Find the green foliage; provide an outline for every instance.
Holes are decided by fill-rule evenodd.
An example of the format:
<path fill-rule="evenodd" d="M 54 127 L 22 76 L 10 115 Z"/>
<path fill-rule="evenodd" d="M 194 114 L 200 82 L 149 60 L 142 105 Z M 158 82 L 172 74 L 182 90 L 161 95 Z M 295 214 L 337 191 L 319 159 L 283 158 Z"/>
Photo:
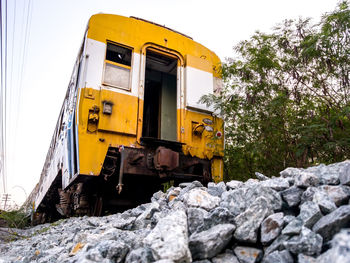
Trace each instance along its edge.
<path fill-rule="evenodd" d="M 4 222 L 5 221 L 6 226 L 12 228 L 18 228 L 20 229 L 30 225 L 30 218 L 27 213 L 26 213 L 21 209 L 17 209 L 19 210 L 5 211 L 1 211 L 0 214 L 0 220 L 1 218 Z"/>
<path fill-rule="evenodd" d="M 247 179 L 256 171 L 269 175 L 276 175 L 287 166 L 304 167 L 317 163 L 329 163 L 343 160 L 350 157 L 350 86 L 349 82 L 350 68 L 350 10 L 348 1 L 343 1 L 337 7 L 335 11 L 325 14 L 319 24 L 312 24 L 310 19 L 288 20 L 277 26 L 270 35 L 258 32 L 247 41 L 242 41 L 234 49 L 237 54 L 236 59 L 230 59 L 222 65 L 222 70 L 225 87 L 218 96 L 207 96 L 201 99 L 220 110 L 225 121 L 226 155 L 225 159 L 227 179 Z"/>

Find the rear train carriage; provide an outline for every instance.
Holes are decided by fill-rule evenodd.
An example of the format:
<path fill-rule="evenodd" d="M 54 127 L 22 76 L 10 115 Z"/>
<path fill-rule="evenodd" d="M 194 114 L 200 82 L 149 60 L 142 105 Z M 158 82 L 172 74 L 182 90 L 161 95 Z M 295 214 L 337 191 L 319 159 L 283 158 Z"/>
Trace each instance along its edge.
<path fill-rule="evenodd" d="M 185 35 L 160 25 L 137 18 L 105 14 L 97 14 L 90 18 L 81 49 L 78 55 L 68 89 L 36 192 L 33 198 L 35 209 L 43 215 L 54 217 L 57 212 L 64 216 L 87 214 L 96 215 L 132 206 L 148 200 L 153 192 L 160 189 L 165 183 L 170 181 L 175 184 L 186 181 L 200 180 L 204 183 L 223 180 L 223 121 L 214 115 L 212 110 L 199 102 L 200 96 L 214 93 L 221 88 L 220 60 L 214 53 Z"/>

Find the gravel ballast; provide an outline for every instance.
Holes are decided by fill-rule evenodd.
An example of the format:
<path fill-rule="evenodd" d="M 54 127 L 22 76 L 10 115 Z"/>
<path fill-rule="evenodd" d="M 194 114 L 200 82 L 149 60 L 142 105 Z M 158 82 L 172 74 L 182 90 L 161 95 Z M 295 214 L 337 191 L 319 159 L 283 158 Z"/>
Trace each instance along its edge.
<path fill-rule="evenodd" d="M 101 217 L 77 217 L 61 220 L 54 223 L 41 225 L 20 231 L 19 235 L 13 235 L 13 241 L 0 241 L 0 263 L 21 262 L 106 262 L 148 263 L 152 262 L 165 263 L 200 262 L 204 263 L 253 262 L 271 263 L 276 262 L 335 262 L 350 263 L 350 160 L 329 165 L 319 165 L 305 169 L 288 168 L 281 172 L 279 177 L 269 178 L 260 173 L 256 173 L 257 179 L 250 179 L 246 182 L 234 181 L 216 184 L 210 182 L 206 188 L 199 182 L 185 183 L 177 187 L 171 187 L 166 193 L 160 192 L 155 193 L 150 202 L 118 214 Z"/>

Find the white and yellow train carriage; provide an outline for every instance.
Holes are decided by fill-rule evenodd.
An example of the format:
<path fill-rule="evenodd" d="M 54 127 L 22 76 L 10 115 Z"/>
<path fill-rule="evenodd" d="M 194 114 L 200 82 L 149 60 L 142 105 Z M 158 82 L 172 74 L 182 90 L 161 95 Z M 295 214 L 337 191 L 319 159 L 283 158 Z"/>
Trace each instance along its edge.
<path fill-rule="evenodd" d="M 220 67 L 220 60 L 214 53 L 189 37 L 173 30 L 138 18 L 104 14 L 97 14 L 90 18 L 81 49 L 74 68 L 72 76 L 34 200 L 37 211 L 52 212 L 56 210 L 63 215 L 82 214 L 86 213 L 98 215 L 107 210 L 112 211 L 115 207 L 130 206 L 143 201 L 163 183 L 172 180 L 175 184 L 184 181 L 199 180 L 205 183 L 212 180 L 221 181 L 223 176 L 223 121 L 214 115 L 213 110 L 198 102 L 202 95 L 214 93 L 221 86 Z"/>

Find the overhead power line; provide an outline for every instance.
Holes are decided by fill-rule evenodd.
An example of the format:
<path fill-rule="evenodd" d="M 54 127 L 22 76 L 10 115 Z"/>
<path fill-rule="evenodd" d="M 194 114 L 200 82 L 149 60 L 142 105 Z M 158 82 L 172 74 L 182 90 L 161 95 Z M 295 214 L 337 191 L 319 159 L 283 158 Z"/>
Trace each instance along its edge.
<path fill-rule="evenodd" d="M 3 11 L 2 0 L 0 3 L 0 72 L 1 70 L 0 75 L 1 79 L 0 84 L 0 135 L 1 139 L 0 140 L 0 182 L 2 182 L 2 178 L 4 177 L 4 141 L 3 132 L 4 128 L 3 121 L 3 94 L 4 88 L 3 82 L 4 78 L 3 65 L 3 17 Z"/>
<path fill-rule="evenodd" d="M 1 38 L 0 40 L 1 44 L 1 92 L 0 94 L 1 112 L 1 161 L 0 174 L 3 192 L 6 193 L 6 150 L 6 142 L 7 144 L 6 137 L 7 133 L 6 129 L 7 117 L 7 13 L 8 9 L 7 0 L 1 0 L 0 4 L 0 8 Z"/>
<path fill-rule="evenodd" d="M 7 177 L 9 173 L 13 174 L 14 165 L 9 165 L 10 156 L 14 155 L 13 153 L 17 139 L 18 124 L 21 107 L 21 101 L 23 90 L 23 81 L 25 72 L 29 41 L 33 4 L 32 0 L 23 1 L 13 0 L 0 0 L 0 65 L 1 69 L 0 112 L 0 192 L 7 193 Z"/>

